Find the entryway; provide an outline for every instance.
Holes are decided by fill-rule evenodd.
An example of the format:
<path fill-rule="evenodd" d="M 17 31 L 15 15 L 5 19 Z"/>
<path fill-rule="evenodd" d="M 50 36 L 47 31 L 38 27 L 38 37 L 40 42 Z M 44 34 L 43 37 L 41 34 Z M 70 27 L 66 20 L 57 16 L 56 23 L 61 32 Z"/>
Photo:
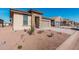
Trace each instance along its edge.
<path fill-rule="evenodd" d="M 55 26 L 55 21 L 53 20 L 51 20 L 51 26 Z"/>
<path fill-rule="evenodd" d="M 39 28 L 39 22 L 40 18 L 37 16 L 35 16 L 35 28 Z"/>

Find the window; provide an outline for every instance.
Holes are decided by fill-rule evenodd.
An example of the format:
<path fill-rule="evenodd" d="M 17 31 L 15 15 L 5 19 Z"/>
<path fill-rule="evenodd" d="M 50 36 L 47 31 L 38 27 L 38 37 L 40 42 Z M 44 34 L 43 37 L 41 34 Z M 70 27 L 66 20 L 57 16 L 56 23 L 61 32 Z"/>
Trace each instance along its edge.
<path fill-rule="evenodd" d="M 24 26 L 28 25 L 28 16 L 27 15 L 23 15 L 23 24 Z"/>

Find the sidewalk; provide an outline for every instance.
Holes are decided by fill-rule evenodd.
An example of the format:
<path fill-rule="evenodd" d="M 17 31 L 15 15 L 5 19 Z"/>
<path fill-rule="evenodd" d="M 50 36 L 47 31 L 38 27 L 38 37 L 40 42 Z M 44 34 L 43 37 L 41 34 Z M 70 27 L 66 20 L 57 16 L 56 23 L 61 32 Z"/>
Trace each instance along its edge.
<path fill-rule="evenodd" d="M 79 44 L 77 45 L 78 42 L 77 41 L 79 40 L 79 31 L 76 32 L 71 36 L 62 44 L 57 48 L 55 49 L 58 50 L 74 50 L 76 46 L 76 49 L 79 48 L 79 45 L 78 47 Z"/>

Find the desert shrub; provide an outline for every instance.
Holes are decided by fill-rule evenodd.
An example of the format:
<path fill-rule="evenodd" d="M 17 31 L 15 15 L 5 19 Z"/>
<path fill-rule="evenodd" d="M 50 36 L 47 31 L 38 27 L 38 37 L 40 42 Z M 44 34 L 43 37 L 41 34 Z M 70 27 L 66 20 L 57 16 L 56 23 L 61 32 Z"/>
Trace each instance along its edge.
<path fill-rule="evenodd" d="M 34 33 L 34 27 L 31 27 L 31 30 L 30 28 L 28 32 L 30 36 L 32 34 Z"/>
<path fill-rule="evenodd" d="M 24 42 L 24 41 L 25 40 L 21 41 Z"/>
<path fill-rule="evenodd" d="M 6 44 L 6 41 L 4 41 L 4 44 Z"/>
<path fill-rule="evenodd" d="M 24 33 L 25 32 L 28 30 L 24 29 Z"/>
<path fill-rule="evenodd" d="M 46 35 L 49 37 L 51 37 L 55 34 L 51 33 Z"/>
<path fill-rule="evenodd" d="M 36 33 L 40 34 L 44 32 L 43 30 L 40 30 Z"/>
<path fill-rule="evenodd" d="M 6 41 L 3 41 L 2 43 L 3 45 L 6 44 Z"/>
<path fill-rule="evenodd" d="M 22 45 L 18 45 L 17 49 L 18 47 L 18 49 L 22 49 Z"/>

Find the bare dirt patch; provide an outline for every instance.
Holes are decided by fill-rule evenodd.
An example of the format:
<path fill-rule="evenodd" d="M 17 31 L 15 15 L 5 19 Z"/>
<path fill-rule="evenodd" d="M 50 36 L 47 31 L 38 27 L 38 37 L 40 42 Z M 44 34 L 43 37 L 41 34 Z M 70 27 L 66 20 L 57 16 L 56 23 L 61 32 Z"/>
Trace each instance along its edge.
<path fill-rule="evenodd" d="M 28 49 L 33 50 L 52 50 L 53 49 L 54 50 L 67 39 L 70 35 L 63 33 L 61 33 L 53 31 L 45 30 L 47 31 L 38 31 L 40 32 L 36 31 L 31 35 L 29 35 L 27 31 L 13 31 L 9 28 L 3 28 L 5 29 L 0 29 L 0 49 L 3 49 L 1 50 L 5 49 L 6 51 L 6 49 L 11 50 L 17 49 L 30 50 Z"/>

